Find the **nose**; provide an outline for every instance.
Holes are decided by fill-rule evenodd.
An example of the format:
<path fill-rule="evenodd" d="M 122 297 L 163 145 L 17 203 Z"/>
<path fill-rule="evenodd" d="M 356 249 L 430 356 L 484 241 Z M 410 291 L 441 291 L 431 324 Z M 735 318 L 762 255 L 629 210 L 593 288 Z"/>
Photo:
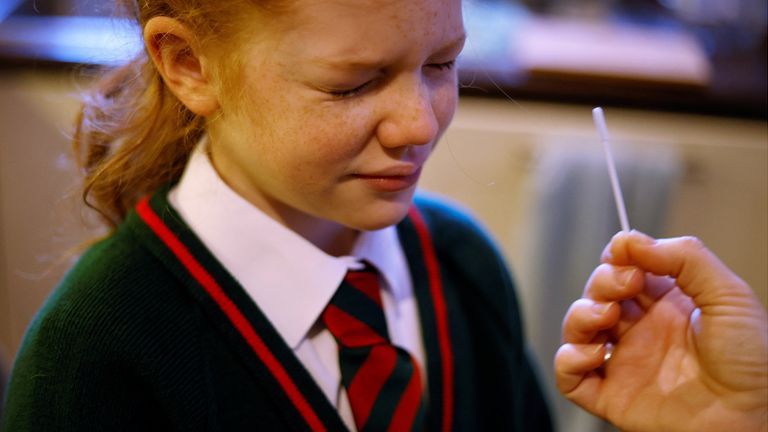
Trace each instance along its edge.
<path fill-rule="evenodd" d="M 439 133 L 439 123 L 434 109 L 432 92 L 428 85 L 419 80 L 415 82 L 402 85 L 395 93 L 386 97 L 386 106 L 385 111 L 377 131 L 378 139 L 383 146 L 392 148 L 416 145 L 425 145 L 434 142 Z"/>

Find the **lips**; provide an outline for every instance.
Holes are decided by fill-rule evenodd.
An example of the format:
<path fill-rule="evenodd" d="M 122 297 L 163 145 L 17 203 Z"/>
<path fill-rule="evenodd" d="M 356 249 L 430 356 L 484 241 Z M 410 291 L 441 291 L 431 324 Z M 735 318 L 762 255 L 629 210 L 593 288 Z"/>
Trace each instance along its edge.
<path fill-rule="evenodd" d="M 397 167 L 379 171 L 373 173 L 359 174 L 353 175 L 354 178 L 364 181 L 368 186 L 375 190 L 382 192 L 398 192 L 409 188 L 413 186 L 417 183 L 421 172 L 421 168 L 405 167 Z"/>

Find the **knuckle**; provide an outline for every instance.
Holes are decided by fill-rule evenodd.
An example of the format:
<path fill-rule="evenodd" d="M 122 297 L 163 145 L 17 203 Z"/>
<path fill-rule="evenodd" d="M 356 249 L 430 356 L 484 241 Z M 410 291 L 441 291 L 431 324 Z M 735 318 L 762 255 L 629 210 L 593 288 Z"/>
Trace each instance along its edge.
<path fill-rule="evenodd" d="M 594 303 L 592 300 L 585 298 L 580 298 L 578 299 L 572 303 L 571 308 L 570 307 L 571 312 L 576 312 L 584 310 L 585 308 L 589 308 Z"/>
<path fill-rule="evenodd" d="M 567 312 L 561 326 L 561 330 L 566 340 L 568 334 L 578 331 L 584 324 L 585 311 L 594 303 L 590 300 L 585 298 L 580 298 L 572 303 Z"/>
<path fill-rule="evenodd" d="M 691 252 L 697 252 L 706 249 L 706 248 L 702 240 L 695 236 L 684 236 L 679 239 L 681 245 L 686 251 Z"/>
<path fill-rule="evenodd" d="M 554 369 L 558 372 L 564 372 L 567 368 L 570 363 L 573 356 L 573 351 L 574 347 L 569 343 L 563 343 L 558 349 L 555 354 L 553 363 Z"/>
<path fill-rule="evenodd" d="M 614 267 L 610 264 L 602 263 L 595 268 L 590 276 L 588 281 L 588 285 L 593 285 L 603 280 L 612 273 Z"/>
<path fill-rule="evenodd" d="M 606 263 L 601 263 L 596 269 L 597 272 L 602 273 L 609 273 L 613 271 L 614 265 Z"/>
<path fill-rule="evenodd" d="M 553 358 L 552 365 L 554 371 L 557 377 L 561 373 L 563 366 L 563 362 L 565 361 L 563 351 L 564 345 L 562 345 L 556 352 Z"/>

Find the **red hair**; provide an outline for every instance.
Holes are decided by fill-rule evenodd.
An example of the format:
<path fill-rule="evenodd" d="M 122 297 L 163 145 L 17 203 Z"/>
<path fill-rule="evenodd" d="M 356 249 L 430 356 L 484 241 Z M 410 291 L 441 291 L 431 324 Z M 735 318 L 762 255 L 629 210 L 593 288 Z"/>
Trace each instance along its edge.
<path fill-rule="evenodd" d="M 77 119 L 73 136 L 73 150 L 84 175 L 83 196 L 86 205 L 96 210 L 111 228 L 116 227 L 141 197 L 154 191 L 164 184 L 178 180 L 192 150 L 204 133 L 206 119 L 190 111 L 171 93 L 145 51 L 130 62 L 105 73 L 83 97 L 82 106 Z M 190 28 L 203 46 L 225 42 L 237 42 L 237 32 L 247 16 L 253 16 L 242 9 L 267 10 L 263 1 L 247 0 L 123 0 L 120 5 L 137 21 L 141 28 L 153 17 L 164 16 L 175 18 Z M 227 61 L 227 67 L 236 69 L 238 62 Z M 235 77 L 239 74 L 235 71 L 225 76 Z M 270 12 L 275 10 L 274 2 L 270 2 Z"/>

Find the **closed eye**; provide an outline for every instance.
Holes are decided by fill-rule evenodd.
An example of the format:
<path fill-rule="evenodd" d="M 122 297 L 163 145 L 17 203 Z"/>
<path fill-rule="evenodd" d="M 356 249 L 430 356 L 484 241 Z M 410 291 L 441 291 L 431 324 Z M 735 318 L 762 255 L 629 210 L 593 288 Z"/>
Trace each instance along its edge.
<path fill-rule="evenodd" d="M 351 89 L 341 90 L 332 90 L 327 92 L 336 98 L 344 98 L 353 96 L 359 93 L 363 90 L 370 85 L 371 81 L 369 81 L 361 85 Z"/>
<path fill-rule="evenodd" d="M 441 71 L 444 70 L 449 70 L 454 68 L 456 61 L 454 60 L 450 60 L 452 61 L 441 63 L 437 63 L 426 65 L 429 67 L 431 67 Z"/>
<path fill-rule="evenodd" d="M 375 81 L 368 81 L 354 88 L 341 90 L 329 90 L 328 93 L 334 97 L 340 99 L 352 97 L 358 94 L 364 90 L 371 85 Z M 429 64 L 426 66 L 439 71 L 444 71 L 451 70 L 455 67 L 456 61 L 452 59 L 451 61 L 440 63 L 435 63 Z"/>

